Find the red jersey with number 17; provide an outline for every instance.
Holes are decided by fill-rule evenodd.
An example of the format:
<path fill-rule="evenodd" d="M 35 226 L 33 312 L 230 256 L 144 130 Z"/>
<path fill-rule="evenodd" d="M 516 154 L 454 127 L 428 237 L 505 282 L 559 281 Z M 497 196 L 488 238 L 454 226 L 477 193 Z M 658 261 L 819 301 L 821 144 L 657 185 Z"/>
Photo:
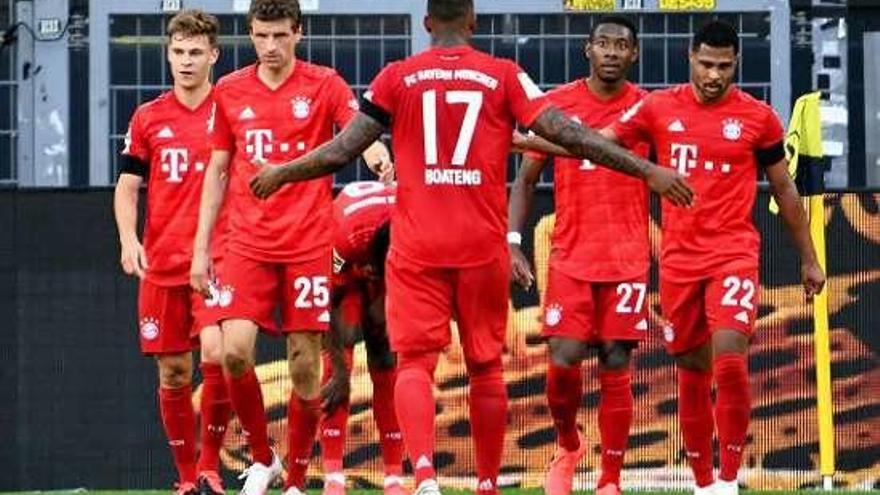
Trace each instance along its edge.
<path fill-rule="evenodd" d="M 423 265 L 449 268 L 480 265 L 492 261 L 505 246 L 507 163 L 514 125 L 517 121 L 528 127 L 550 105 L 542 92 L 514 62 L 495 58 L 468 46 L 432 48 L 410 58 L 388 65 L 374 80 L 364 98 L 390 116 L 398 181 L 397 207 L 392 216 L 392 249 L 404 257 Z"/>
<path fill-rule="evenodd" d="M 780 121 L 770 106 L 735 87 L 719 102 L 707 104 L 700 102 L 689 83 L 653 92 L 623 115 L 613 129 L 623 144 L 649 139 L 657 151 L 659 163 L 676 169 L 685 176 L 697 193 L 693 208 L 679 208 L 663 201 L 661 271 L 667 280 L 682 282 L 694 281 L 716 274 L 717 270 L 752 269 L 759 267 L 760 238 L 752 219 L 757 187 L 758 155 L 778 147 L 785 137 Z"/>
<path fill-rule="evenodd" d="M 210 160 L 211 149 L 207 142 L 209 120 L 214 98 L 209 95 L 197 108 L 191 109 L 182 104 L 173 93 L 169 91 L 140 106 L 132 116 L 122 153 L 149 165 L 149 174 L 146 178 L 147 196 L 144 243 L 149 268 L 146 273 L 147 280 L 156 285 L 165 286 L 188 285 L 189 270 L 192 259 L 193 239 L 196 231 L 204 172 Z M 215 259 L 222 256 L 227 235 L 226 210 L 224 205 L 215 224 L 210 251 Z"/>
<path fill-rule="evenodd" d="M 574 278 L 594 282 L 611 282 L 631 279 L 645 275 L 649 268 L 648 214 L 648 193 L 643 181 L 580 159 L 557 157 L 555 161 L 554 180 L 556 219 L 549 262 L 552 267 Z M 559 87 L 548 93 L 548 98 L 559 108 L 573 119 L 595 129 L 601 129 L 616 122 L 622 113 L 643 98 L 646 92 L 637 86 L 627 82 L 619 94 L 608 100 L 602 100 L 591 90 L 585 80 L 581 79 Z M 649 147 L 644 141 L 631 150 L 643 157 L 648 157 Z M 540 161 L 546 160 L 545 155 L 538 153 L 526 153 L 528 157 Z"/>
<path fill-rule="evenodd" d="M 270 262 L 290 262 L 307 260 L 326 255 L 332 241 L 332 176 L 286 185 L 267 200 L 256 199 L 249 187 L 249 182 L 261 166 L 273 166 L 296 158 L 316 148 L 334 136 L 334 126 L 343 128 L 357 112 L 357 102 L 344 80 L 332 69 L 297 60 L 292 73 L 278 88 L 271 89 L 258 77 L 256 65 L 246 67 L 221 78 L 216 87 L 216 110 L 211 141 L 213 148 L 232 152 L 227 200 L 231 203 L 229 250 L 256 260 Z"/>

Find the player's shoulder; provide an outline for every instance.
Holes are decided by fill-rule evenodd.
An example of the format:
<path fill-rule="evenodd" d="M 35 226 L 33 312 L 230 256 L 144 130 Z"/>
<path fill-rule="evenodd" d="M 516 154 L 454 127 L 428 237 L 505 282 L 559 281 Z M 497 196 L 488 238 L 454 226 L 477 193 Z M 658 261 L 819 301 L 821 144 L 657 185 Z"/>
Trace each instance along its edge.
<path fill-rule="evenodd" d="M 243 84 L 249 84 L 256 72 L 256 64 L 252 64 L 236 70 L 225 75 L 220 78 L 215 86 L 215 92 L 220 93 L 231 87 L 237 86 Z"/>
<path fill-rule="evenodd" d="M 629 96 L 634 98 L 641 99 L 645 98 L 650 92 L 638 84 L 628 81 L 625 84 L 626 91 Z"/>
<path fill-rule="evenodd" d="M 565 96 L 572 95 L 579 92 L 583 90 L 584 83 L 582 79 L 577 79 L 572 81 L 562 84 L 554 88 L 547 92 L 547 96 Z"/>
<path fill-rule="evenodd" d="M 169 108 L 174 108 L 172 98 L 174 98 L 172 91 L 167 91 L 162 93 L 154 99 L 141 103 L 135 110 L 132 115 L 131 120 L 133 121 L 137 120 L 145 124 L 150 121 L 163 118 L 163 115 L 168 113 Z"/>
<path fill-rule="evenodd" d="M 776 113 L 771 105 L 747 92 L 738 87 L 735 87 L 733 96 L 735 99 L 735 103 L 742 108 L 750 110 L 754 113 L 756 117 L 761 117 L 766 118 L 772 116 L 776 117 Z"/>
<path fill-rule="evenodd" d="M 309 62 L 304 60 L 297 60 L 295 70 L 298 76 L 308 81 L 316 83 L 338 78 L 344 80 L 340 74 L 334 68 Z"/>

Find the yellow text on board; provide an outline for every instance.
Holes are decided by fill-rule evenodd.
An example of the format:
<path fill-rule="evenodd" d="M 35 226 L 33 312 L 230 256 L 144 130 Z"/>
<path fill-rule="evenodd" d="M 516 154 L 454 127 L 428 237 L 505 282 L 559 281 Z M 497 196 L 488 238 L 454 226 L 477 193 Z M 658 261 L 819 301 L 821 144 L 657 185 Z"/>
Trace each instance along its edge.
<path fill-rule="evenodd" d="M 659 0 L 659 9 L 667 11 L 682 11 L 705 10 L 714 10 L 716 6 L 716 0 Z"/>
<path fill-rule="evenodd" d="M 564 6 L 566 10 L 589 11 L 611 11 L 615 10 L 615 6 L 616 0 L 564 0 Z"/>

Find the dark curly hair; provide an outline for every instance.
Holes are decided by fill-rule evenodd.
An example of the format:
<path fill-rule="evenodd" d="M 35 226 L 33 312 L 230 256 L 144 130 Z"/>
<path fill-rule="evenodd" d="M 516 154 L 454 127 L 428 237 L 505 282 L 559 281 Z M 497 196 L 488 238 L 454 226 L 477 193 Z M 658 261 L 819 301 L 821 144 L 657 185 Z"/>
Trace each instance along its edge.
<path fill-rule="evenodd" d="M 247 22 L 250 27 L 254 19 L 262 21 L 275 21 L 283 19 L 290 19 L 294 28 L 298 28 L 301 24 L 302 16 L 300 6 L 298 0 L 252 0 L 247 16 Z"/>

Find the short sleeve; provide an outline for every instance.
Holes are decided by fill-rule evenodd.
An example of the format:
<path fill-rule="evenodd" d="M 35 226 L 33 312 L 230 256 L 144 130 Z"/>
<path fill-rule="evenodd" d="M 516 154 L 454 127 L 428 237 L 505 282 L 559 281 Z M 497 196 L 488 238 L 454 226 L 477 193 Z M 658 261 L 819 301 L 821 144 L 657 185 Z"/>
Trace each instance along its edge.
<path fill-rule="evenodd" d="M 765 113 L 764 124 L 762 132 L 756 144 L 757 148 L 761 150 L 770 148 L 784 141 L 785 133 L 779 118 L 773 109 L 768 106 Z"/>
<path fill-rule="evenodd" d="M 135 159 L 143 163 L 150 163 L 150 150 L 148 138 L 144 126 L 143 111 L 139 108 L 132 117 L 125 137 L 124 148 L 121 154 Z"/>
<path fill-rule="evenodd" d="M 212 149 L 232 152 L 235 147 L 235 140 L 219 95 L 218 95 L 213 104 L 208 126 L 209 140 Z"/>
<path fill-rule="evenodd" d="M 653 99 L 649 96 L 636 103 L 621 115 L 620 119 L 615 123 L 611 127 L 621 144 L 626 147 L 633 148 L 639 145 L 639 143 L 651 143 L 650 133 L 652 117 L 651 116 L 651 110 Z"/>
<path fill-rule="evenodd" d="M 545 94 L 533 81 L 527 73 L 514 63 L 510 62 L 507 70 L 505 82 L 510 109 L 515 119 L 522 125 L 530 128 L 539 115 L 551 106 L 550 101 Z"/>
<path fill-rule="evenodd" d="M 329 97 L 331 98 L 332 116 L 334 123 L 340 128 L 345 127 L 354 117 L 359 110 L 359 106 L 358 102 L 349 86 L 342 77 L 334 73 L 329 82 Z"/>
<path fill-rule="evenodd" d="M 395 103 L 397 100 L 397 93 L 400 82 L 397 76 L 397 64 L 390 64 L 383 69 L 375 78 L 367 91 L 364 95 L 364 99 L 389 115 L 393 115 L 395 111 Z"/>

